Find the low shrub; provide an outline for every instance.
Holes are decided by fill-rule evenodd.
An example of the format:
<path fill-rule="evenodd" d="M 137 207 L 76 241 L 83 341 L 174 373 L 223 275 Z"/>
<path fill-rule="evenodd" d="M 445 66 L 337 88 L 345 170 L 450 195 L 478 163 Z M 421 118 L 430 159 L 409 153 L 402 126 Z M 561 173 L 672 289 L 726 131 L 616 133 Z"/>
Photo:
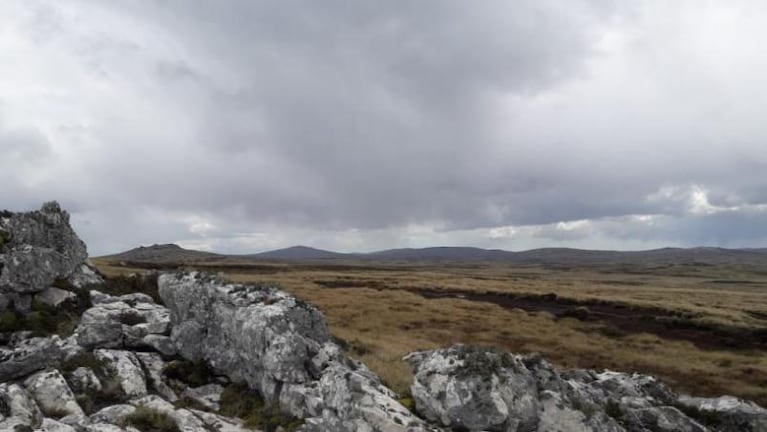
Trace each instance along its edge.
<path fill-rule="evenodd" d="M 334 336 L 333 340 L 342 350 L 348 354 L 354 355 L 359 357 L 371 353 L 371 348 L 366 344 L 357 339 L 356 338 L 350 341 Z"/>
<path fill-rule="evenodd" d="M 265 402 L 257 392 L 249 388 L 244 384 L 231 384 L 225 388 L 220 400 L 220 413 L 227 416 L 240 418 L 244 420 L 244 426 L 250 428 L 257 428 L 267 432 L 276 432 L 280 427 L 286 432 L 294 432 L 303 424 L 302 420 L 291 416 L 280 409 L 277 404 Z"/>
<path fill-rule="evenodd" d="M 101 385 L 101 389 L 97 391 L 90 389 L 76 395 L 76 400 L 86 414 L 91 414 L 107 406 L 124 402 L 127 399 L 115 370 L 104 361 L 99 359 L 91 352 L 82 352 L 62 362 L 60 366 L 61 371 L 67 378 L 76 369 L 80 367 L 85 367 L 91 369 L 99 379 Z"/>
<path fill-rule="evenodd" d="M 680 403 L 673 404 L 673 406 L 689 417 L 710 428 L 716 428 L 721 425 L 722 421 L 721 414 L 714 411 L 701 409 Z"/>
<path fill-rule="evenodd" d="M 144 274 L 128 275 L 121 275 L 109 278 L 102 284 L 92 287 L 97 290 L 106 294 L 117 296 L 135 293 L 141 293 L 149 295 L 156 303 L 161 304 L 162 300 L 159 295 L 157 282 L 158 278 L 158 273 L 154 272 Z"/>
<path fill-rule="evenodd" d="M 150 408 L 145 406 L 139 406 L 136 410 L 122 419 L 120 423 L 122 427 L 131 426 L 143 432 L 181 432 L 176 423 L 168 414 Z"/>
<path fill-rule="evenodd" d="M 0 231 L 0 251 L 10 240 L 10 234 L 5 231 L 1 230 Z"/>
<path fill-rule="evenodd" d="M 622 422 L 624 414 L 619 405 L 616 401 L 610 399 L 605 406 L 605 412 L 608 416 L 612 418 L 618 422 Z"/>
<path fill-rule="evenodd" d="M 76 298 L 56 307 L 41 302 L 37 300 L 32 300 L 31 311 L 26 317 L 17 311 L 5 311 L 0 316 L 0 332 L 32 331 L 34 336 L 46 336 L 54 334 L 64 337 L 71 335 L 79 322 L 82 313 L 91 303 L 80 294 Z"/>
<path fill-rule="evenodd" d="M 214 376 L 213 370 L 203 361 L 194 362 L 182 359 L 169 362 L 163 369 L 163 373 L 167 378 L 183 382 L 192 387 L 196 387 L 204 385 L 211 382 Z"/>

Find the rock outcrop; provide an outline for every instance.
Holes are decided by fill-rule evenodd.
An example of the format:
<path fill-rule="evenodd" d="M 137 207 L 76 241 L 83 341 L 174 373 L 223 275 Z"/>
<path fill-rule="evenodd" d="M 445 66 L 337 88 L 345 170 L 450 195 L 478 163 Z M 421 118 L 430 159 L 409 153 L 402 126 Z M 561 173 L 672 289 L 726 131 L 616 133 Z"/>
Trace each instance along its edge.
<path fill-rule="evenodd" d="M 87 255 L 86 246 L 79 238 L 69 224 L 69 214 L 61 209 L 58 203 L 50 202 L 43 205 L 40 211 L 22 213 L 0 212 L 0 290 L 6 301 L 0 305 L 4 309 L 10 307 L 22 312 L 29 312 L 32 294 L 43 292 L 56 282 L 63 282 L 79 288 L 90 283 L 102 282 L 100 276 L 86 264 Z M 45 298 L 51 297 L 48 293 Z"/>
<path fill-rule="evenodd" d="M 362 364 L 346 357 L 332 340 L 324 318 L 317 309 L 274 287 L 226 283 L 218 277 L 195 272 L 161 275 L 158 282 L 160 296 L 171 311 L 172 332 L 170 337 L 182 357 L 195 361 L 203 360 L 234 381 L 244 382 L 261 393 L 267 400 L 277 402 L 292 414 L 306 420 L 305 430 L 364 431 L 399 432 L 425 430 L 425 424 L 396 401 L 396 395 L 382 384 L 378 378 Z"/>
<path fill-rule="evenodd" d="M 409 354 L 416 376 L 411 390 L 418 416 L 398 403 L 398 396 L 364 365 L 346 356 L 332 340 L 324 317 L 317 309 L 273 286 L 231 284 L 216 276 L 195 272 L 182 272 L 106 281 L 86 262 L 86 248 L 68 224 L 69 215 L 52 202 L 37 212 L 19 213 L 0 212 L 0 421 L 0 431 L 69 432 L 134 432 L 152 430 L 195 432 L 251 432 L 253 424 L 274 428 L 274 418 L 292 432 L 414 432 L 437 431 L 539 432 L 572 431 L 690 432 L 721 431 L 767 432 L 767 410 L 749 402 L 726 396 L 713 399 L 680 396 L 651 376 L 604 371 L 558 371 L 541 358 L 463 346 Z M 44 323 L 42 317 L 63 317 L 66 321 Z M 255 414 L 274 417 L 250 419 Z"/>
<path fill-rule="evenodd" d="M 629 374 L 607 371 L 576 370 L 559 372 L 540 357 L 514 355 L 491 349 L 457 345 L 451 348 L 413 353 L 406 357 L 414 367 L 415 379 L 411 389 L 417 412 L 430 421 L 455 430 L 508 432 L 513 431 L 669 431 L 701 432 L 710 430 L 726 432 L 767 431 L 767 409 L 734 398 L 703 399 L 678 396 L 654 377 L 638 374 Z"/>

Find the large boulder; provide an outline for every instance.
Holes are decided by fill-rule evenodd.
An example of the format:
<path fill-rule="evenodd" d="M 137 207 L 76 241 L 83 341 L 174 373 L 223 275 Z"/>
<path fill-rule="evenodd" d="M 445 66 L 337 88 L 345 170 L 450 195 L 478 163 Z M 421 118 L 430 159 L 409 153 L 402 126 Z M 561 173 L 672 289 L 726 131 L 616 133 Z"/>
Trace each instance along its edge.
<path fill-rule="evenodd" d="M 27 391 L 21 386 L 17 384 L 0 383 L 0 431 L 13 431 L 16 426 L 22 426 L 37 427 L 42 423 L 43 416 L 39 408 Z"/>
<path fill-rule="evenodd" d="M 85 244 L 79 238 L 70 225 L 68 212 L 62 210 L 56 202 L 50 202 L 43 205 L 40 211 L 16 213 L 5 211 L 0 212 L 0 312 L 9 308 L 26 315 L 31 311 L 32 297 L 37 293 L 42 293 L 36 297 L 43 302 L 56 304 L 64 300 L 67 295 L 61 291 L 51 290 L 51 285 L 59 285 L 70 288 L 77 289 L 92 284 L 103 282 L 103 278 L 87 263 L 87 252 Z"/>
<path fill-rule="evenodd" d="M 56 365 L 65 355 L 65 351 L 62 347 L 66 344 L 57 335 L 49 338 L 38 337 L 22 340 L 12 345 L 6 346 L 0 346 L 0 381 L 6 381 L 23 377 L 52 365 Z"/>
<path fill-rule="evenodd" d="M 90 296 L 94 306 L 88 309 L 82 314 L 80 322 L 75 332 L 78 343 L 83 347 L 90 349 L 101 347 L 106 348 L 150 348 L 158 350 L 167 355 L 175 354 L 175 348 L 166 336 L 170 330 L 170 311 L 163 306 L 156 304 L 150 296 L 137 293 L 120 296 L 110 296 L 97 291 L 91 291 Z"/>
<path fill-rule="evenodd" d="M 171 313 L 172 330 L 171 337 L 180 355 L 189 360 L 204 360 L 216 370 L 234 381 L 244 382 L 261 393 L 267 401 L 277 402 L 292 415 L 306 419 L 305 430 L 366 431 L 400 432 L 424 430 L 424 423 L 396 401 L 396 395 L 381 384 L 380 380 L 363 365 L 345 357 L 333 342 L 324 317 L 317 309 L 274 287 L 226 283 L 218 277 L 195 272 L 160 275 L 159 280 L 159 293 Z"/>
<path fill-rule="evenodd" d="M 4 212 L 0 219 L 0 229 L 2 233 L 3 243 L 0 256 L 0 261 L 3 265 L 0 271 L 0 287 L 12 291 L 23 293 L 39 292 L 45 289 L 58 279 L 67 279 L 79 270 L 87 258 L 86 246 L 79 238 L 69 224 L 69 214 L 61 209 L 57 202 L 50 202 L 43 205 L 40 211 L 17 213 Z"/>
<path fill-rule="evenodd" d="M 59 371 L 54 369 L 39 372 L 29 377 L 25 380 L 24 385 L 46 415 L 55 415 L 59 417 L 73 414 L 83 416 L 83 411 L 76 401 L 74 394 Z"/>
<path fill-rule="evenodd" d="M 114 372 L 120 384 L 122 392 L 129 398 L 139 397 L 148 395 L 145 375 L 143 371 L 142 366 L 135 354 L 129 351 L 115 350 L 99 349 L 94 351 L 94 354 L 97 359 L 106 363 L 110 369 Z"/>
<path fill-rule="evenodd" d="M 710 430 L 725 432 L 767 432 L 767 411 L 752 403 L 729 397 L 714 399 L 691 398 L 677 395 L 654 377 L 635 373 L 630 374 L 608 371 L 574 370 L 560 372 L 536 355 L 523 356 L 506 353 L 494 349 L 457 345 L 450 348 L 412 353 L 406 357 L 414 367 L 415 379 L 411 389 L 418 413 L 439 424 L 456 430 L 501 432 L 520 431 L 557 431 L 704 432 Z"/>
<path fill-rule="evenodd" d="M 716 398 L 705 398 L 685 396 L 681 396 L 678 401 L 681 406 L 690 409 L 694 412 L 699 412 L 711 419 L 723 430 L 736 430 L 746 432 L 762 432 L 767 431 L 767 409 L 761 407 L 751 402 L 740 399 L 730 396 L 724 396 Z"/>

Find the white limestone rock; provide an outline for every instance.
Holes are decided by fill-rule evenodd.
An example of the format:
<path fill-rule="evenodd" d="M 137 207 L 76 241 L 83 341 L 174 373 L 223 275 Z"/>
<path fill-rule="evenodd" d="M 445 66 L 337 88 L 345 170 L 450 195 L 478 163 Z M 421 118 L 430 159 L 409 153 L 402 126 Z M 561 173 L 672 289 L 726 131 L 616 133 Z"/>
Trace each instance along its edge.
<path fill-rule="evenodd" d="M 127 396 L 133 398 L 147 395 L 146 379 L 139 361 L 134 353 L 129 351 L 100 349 L 93 351 L 96 358 L 106 362 L 115 372 L 123 392 Z"/>
<path fill-rule="evenodd" d="M 73 414 L 79 416 L 84 415 L 83 411 L 76 401 L 73 393 L 66 381 L 59 371 L 54 369 L 39 372 L 27 378 L 24 383 L 25 386 L 43 412 L 48 415 L 56 414 L 56 416 L 61 416 Z"/>

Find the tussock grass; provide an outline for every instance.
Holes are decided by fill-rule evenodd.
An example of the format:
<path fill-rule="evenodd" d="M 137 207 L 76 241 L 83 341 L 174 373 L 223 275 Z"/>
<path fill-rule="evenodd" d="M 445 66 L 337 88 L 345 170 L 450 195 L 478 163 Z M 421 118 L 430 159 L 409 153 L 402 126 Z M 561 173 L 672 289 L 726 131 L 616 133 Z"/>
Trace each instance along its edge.
<path fill-rule="evenodd" d="M 250 428 L 257 428 L 266 432 L 275 432 L 281 428 L 286 432 L 295 432 L 304 422 L 283 412 L 276 404 L 265 402 L 258 393 L 243 384 L 235 383 L 227 386 L 221 396 L 220 405 L 220 413 L 227 416 L 242 418 L 244 422 L 244 426 Z"/>
<path fill-rule="evenodd" d="M 181 432 L 174 420 L 167 414 L 150 408 L 145 406 L 139 406 L 135 411 L 121 419 L 121 426 L 131 426 L 143 432 Z"/>
<path fill-rule="evenodd" d="M 559 367 L 570 367 L 635 371 L 657 375 L 677 391 L 706 396 L 729 394 L 751 399 L 767 407 L 767 354 L 762 350 L 700 349 L 690 342 L 665 339 L 652 334 L 617 331 L 598 322 L 583 321 L 573 318 L 558 318 L 547 312 L 531 312 L 457 298 L 425 299 L 412 289 L 447 290 L 545 295 L 553 293 L 560 298 L 615 302 L 638 308 L 654 308 L 674 313 L 700 326 L 720 325 L 751 332 L 767 326 L 767 272 L 730 266 L 671 266 L 659 268 L 611 267 L 565 268 L 520 267 L 494 263 L 456 266 L 368 266 L 364 268 L 309 266 L 280 264 L 268 269 L 240 267 L 225 270 L 228 278 L 237 282 L 263 282 L 276 284 L 324 311 L 334 336 L 348 342 L 347 352 L 363 361 L 395 391 L 405 396 L 412 381 L 410 367 L 400 359 L 411 351 L 449 346 L 455 343 L 494 346 L 504 350 L 523 353 L 537 352 Z M 709 282 L 729 279 L 751 281 L 742 285 Z M 120 272 L 119 267 L 108 267 L 109 271 Z M 216 265 L 206 262 L 201 269 Z"/>

